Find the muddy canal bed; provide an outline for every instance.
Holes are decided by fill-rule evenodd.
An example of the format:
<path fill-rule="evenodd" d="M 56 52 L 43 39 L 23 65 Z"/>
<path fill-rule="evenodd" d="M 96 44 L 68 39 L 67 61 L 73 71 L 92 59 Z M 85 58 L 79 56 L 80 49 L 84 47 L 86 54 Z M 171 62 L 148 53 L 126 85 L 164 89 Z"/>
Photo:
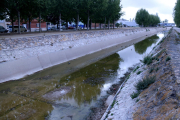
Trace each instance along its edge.
<path fill-rule="evenodd" d="M 19 80 L 6 82 L 0 84 L 0 119 L 36 119 L 41 120 L 45 119 L 54 120 L 83 120 L 87 118 L 93 119 L 93 110 L 98 111 L 97 107 L 103 109 L 99 107 L 105 106 L 104 102 L 108 97 L 109 95 L 114 93 L 118 88 L 116 85 L 117 83 L 121 84 L 121 79 L 128 70 L 128 68 L 139 62 L 139 60 L 149 53 L 158 42 L 163 38 L 164 34 L 161 33 L 137 43 L 107 57 L 85 67 L 80 69 L 76 68 L 69 68 L 69 71 L 63 72 L 62 65 L 56 66 L 27 77 L 23 78 Z M 70 63 L 63 64 L 64 68 L 67 66 L 73 66 L 71 61 Z"/>

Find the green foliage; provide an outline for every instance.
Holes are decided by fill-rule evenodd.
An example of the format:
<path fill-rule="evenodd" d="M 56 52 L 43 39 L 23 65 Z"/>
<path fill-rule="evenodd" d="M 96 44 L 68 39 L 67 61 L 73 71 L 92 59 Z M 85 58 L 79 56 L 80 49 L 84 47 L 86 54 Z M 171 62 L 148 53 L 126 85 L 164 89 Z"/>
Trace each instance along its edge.
<path fill-rule="evenodd" d="M 154 69 L 155 68 L 151 68 L 149 72 L 150 73 L 152 73 Z"/>
<path fill-rule="evenodd" d="M 166 61 L 168 61 L 172 59 L 168 56 L 166 59 Z"/>
<path fill-rule="evenodd" d="M 149 37 L 146 39 L 142 41 L 135 44 L 134 47 L 136 52 L 140 54 L 142 54 L 146 52 L 147 48 L 153 44 L 154 43 L 156 43 L 159 38 L 156 34 L 155 36 Z"/>
<path fill-rule="evenodd" d="M 136 86 L 136 89 L 139 91 L 143 90 L 147 88 L 148 88 L 149 85 L 155 82 L 155 77 L 147 77 L 145 78 L 141 81 L 138 82 Z"/>
<path fill-rule="evenodd" d="M 139 69 L 139 66 L 137 66 L 134 70 L 133 72 L 136 72 L 137 69 Z"/>
<path fill-rule="evenodd" d="M 160 69 L 157 67 L 156 70 L 156 72 Z"/>
<path fill-rule="evenodd" d="M 177 27 L 180 27 L 180 0 L 177 0 L 177 1 L 174 8 L 173 14 L 174 22 L 175 22 Z"/>
<path fill-rule="evenodd" d="M 111 105 L 111 107 L 114 107 L 115 103 L 115 99 Z"/>
<path fill-rule="evenodd" d="M 141 99 L 137 99 L 136 102 L 137 102 Z"/>
<path fill-rule="evenodd" d="M 147 56 L 143 59 L 143 63 L 148 65 L 152 63 L 152 57 L 151 56 Z"/>
<path fill-rule="evenodd" d="M 86 24 L 89 24 L 89 20 L 92 22 L 99 23 L 103 23 L 105 22 L 105 18 L 111 22 L 113 22 L 119 19 L 123 14 L 121 11 L 122 7 L 122 5 L 120 5 L 121 1 L 122 0 L 0 0 L 0 19 L 4 19 L 8 14 L 10 17 L 11 21 L 16 21 L 17 19 L 17 14 L 19 11 L 21 16 L 21 20 L 28 21 L 32 21 L 32 19 L 37 18 L 41 15 L 43 20 L 49 22 L 51 22 L 55 24 L 59 24 L 60 17 L 61 15 L 61 19 L 65 21 L 66 23 L 70 22 L 74 22 L 78 20 L 78 16 L 79 16 L 79 20 Z"/>
<path fill-rule="evenodd" d="M 135 19 L 136 21 L 139 25 L 144 27 L 149 26 L 156 26 L 159 22 L 160 24 L 160 19 L 158 15 L 159 14 L 153 15 L 152 14 L 150 15 L 146 9 L 141 9 L 137 11 Z"/>
<path fill-rule="evenodd" d="M 138 71 L 137 74 L 138 75 L 143 71 Z"/>
<path fill-rule="evenodd" d="M 140 92 L 139 91 L 137 92 L 134 93 L 134 91 L 130 96 L 132 99 L 137 98 L 139 96 Z"/>
<path fill-rule="evenodd" d="M 118 28 L 120 25 L 121 24 L 117 23 L 114 25 Z"/>

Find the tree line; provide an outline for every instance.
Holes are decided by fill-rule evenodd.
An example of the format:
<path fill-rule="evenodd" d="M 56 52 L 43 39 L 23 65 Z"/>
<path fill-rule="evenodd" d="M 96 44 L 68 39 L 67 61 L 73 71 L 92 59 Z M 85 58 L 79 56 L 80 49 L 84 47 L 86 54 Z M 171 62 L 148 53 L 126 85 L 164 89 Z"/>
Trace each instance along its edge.
<path fill-rule="evenodd" d="M 149 12 L 145 9 L 141 9 L 137 11 L 135 19 L 136 23 L 137 23 L 141 26 L 148 27 L 146 26 L 150 26 L 153 27 L 158 25 L 159 22 L 160 24 L 160 19 L 158 15 L 159 14 L 153 15 L 154 14 L 149 14 Z"/>
<path fill-rule="evenodd" d="M 177 0 L 177 1 L 174 8 L 173 15 L 174 21 L 177 27 L 180 27 L 180 0 Z"/>
<path fill-rule="evenodd" d="M 112 23 L 120 18 L 123 13 L 121 11 L 122 7 L 120 4 L 121 0 L 0 0 L 0 19 L 5 19 L 8 15 L 13 25 L 13 22 L 18 21 L 18 25 L 20 28 L 20 21 L 24 21 L 28 22 L 29 20 L 29 28 L 31 28 L 30 26 L 30 22 L 34 19 L 38 19 L 39 23 L 39 27 L 41 27 L 41 21 L 51 22 L 54 24 L 61 24 L 61 19 L 65 21 L 66 21 L 66 27 L 68 22 L 76 22 L 76 27 L 78 27 L 78 25 L 79 21 L 80 21 L 87 25 L 87 29 L 89 29 L 90 23 L 108 23 L 108 27 L 109 29 L 109 24 Z"/>

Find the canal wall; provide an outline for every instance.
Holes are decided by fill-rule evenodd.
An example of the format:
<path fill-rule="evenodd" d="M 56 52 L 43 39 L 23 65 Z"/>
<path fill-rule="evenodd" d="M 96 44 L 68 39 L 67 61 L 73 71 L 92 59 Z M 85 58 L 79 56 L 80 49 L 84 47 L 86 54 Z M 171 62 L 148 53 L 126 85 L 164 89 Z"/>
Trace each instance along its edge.
<path fill-rule="evenodd" d="M 97 31 L 93 31 L 73 33 L 67 33 L 54 35 L 29 37 L 11 38 L 5 38 L 0 40 L 0 82 L 4 82 L 9 80 L 13 80 L 24 77 L 26 75 L 32 74 L 36 72 L 47 68 L 52 66 L 66 62 L 95 52 L 121 44 L 125 42 L 132 41 L 143 36 L 148 37 L 158 33 L 164 30 L 164 28 L 139 28 L 137 29 L 126 29 Z"/>

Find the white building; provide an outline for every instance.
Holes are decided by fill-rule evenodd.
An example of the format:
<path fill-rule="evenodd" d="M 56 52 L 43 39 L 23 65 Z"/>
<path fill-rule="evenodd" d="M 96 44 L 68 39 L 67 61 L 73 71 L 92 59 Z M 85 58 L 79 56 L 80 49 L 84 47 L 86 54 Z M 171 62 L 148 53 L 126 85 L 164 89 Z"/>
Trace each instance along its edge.
<path fill-rule="evenodd" d="M 140 25 L 136 23 L 135 20 L 130 21 L 125 19 L 120 19 L 115 23 L 123 23 L 121 24 L 125 27 L 138 27 Z"/>

